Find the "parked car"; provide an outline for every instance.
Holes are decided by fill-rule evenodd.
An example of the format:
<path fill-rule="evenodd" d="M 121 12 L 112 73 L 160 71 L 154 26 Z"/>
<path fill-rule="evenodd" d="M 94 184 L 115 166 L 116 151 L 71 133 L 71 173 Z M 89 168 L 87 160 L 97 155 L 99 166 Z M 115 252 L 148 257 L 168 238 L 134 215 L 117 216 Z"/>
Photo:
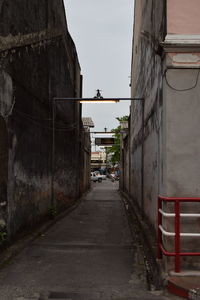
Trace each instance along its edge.
<path fill-rule="evenodd" d="M 94 172 L 97 177 L 103 179 L 101 180 L 106 180 L 107 176 L 103 174 L 99 174 L 101 173 L 98 171 L 94 171 Z"/>
<path fill-rule="evenodd" d="M 99 181 L 97 182 L 102 182 L 102 178 L 101 178 L 97 176 L 96 176 L 95 172 L 91 172 L 91 181 L 95 182 Z"/>

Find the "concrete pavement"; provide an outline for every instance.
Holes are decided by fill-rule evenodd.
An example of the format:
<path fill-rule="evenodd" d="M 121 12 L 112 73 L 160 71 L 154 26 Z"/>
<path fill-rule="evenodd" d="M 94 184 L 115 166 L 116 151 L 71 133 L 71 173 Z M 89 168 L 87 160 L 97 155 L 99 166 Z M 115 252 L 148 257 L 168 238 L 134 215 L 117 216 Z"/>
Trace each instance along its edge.
<path fill-rule="evenodd" d="M 166 294 L 161 291 L 151 292 L 147 291 L 147 287 L 145 278 L 143 258 L 138 244 L 135 239 L 131 236 L 125 211 L 118 190 L 118 183 L 107 180 L 100 183 L 94 183 L 92 190 L 76 209 L 55 224 L 27 247 L 5 267 L 0 272 L 0 300 L 40 300 L 44 299 L 65 300 L 108 300 L 112 299 L 119 300 L 123 300 L 180 299 L 173 296 Z"/>

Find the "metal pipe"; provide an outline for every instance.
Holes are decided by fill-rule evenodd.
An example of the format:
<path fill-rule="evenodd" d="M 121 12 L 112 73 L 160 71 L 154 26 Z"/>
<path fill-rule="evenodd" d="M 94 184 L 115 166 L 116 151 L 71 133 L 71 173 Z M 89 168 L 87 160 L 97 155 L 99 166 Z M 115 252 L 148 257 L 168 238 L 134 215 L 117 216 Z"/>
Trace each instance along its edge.
<path fill-rule="evenodd" d="M 163 225 L 159 225 L 160 232 L 162 232 L 162 234 L 166 236 L 170 236 L 174 237 L 175 235 L 175 233 L 173 232 L 169 232 L 165 230 L 162 226 Z"/>
<path fill-rule="evenodd" d="M 142 135 L 141 152 L 141 206 L 142 212 L 144 215 L 144 138 L 145 122 L 145 103 L 146 102 L 142 101 L 142 125 L 141 123 L 142 127 Z"/>
<path fill-rule="evenodd" d="M 143 98 L 113 98 L 115 97 L 111 98 L 104 98 L 100 99 L 96 98 L 74 98 L 70 97 L 72 98 L 62 97 L 54 97 L 54 100 L 59 101 L 57 100 L 64 101 L 62 100 L 84 101 L 94 101 L 95 103 L 95 100 L 100 101 L 102 101 L 102 103 L 105 101 L 113 101 L 111 100 L 118 101 L 142 101 L 145 99 Z"/>
<path fill-rule="evenodd" d="M 51 183 L 51 203 L 52 209 L 55 205 L 54 188 L 55 166 L 55 106 L 54 99 L 53 97 L 52 104 L 52 166 Z"/>
<path fill-rule="evenodd" d="M 200 197 L 172 197 L 158 196 L 162 201 L 173 202 L 177 200 L 183 202 L 200 202 Z"/>
<path fill-rule="evenodd" d="M 175 259 L 175 272 L 179 273 L 180 271 L 180 204 L 178 200 L 176 200 L 175 203 L 175 254 L 176 252 Z"/>
<path fill-rule="evenodd" d="M 163 225 L 159 225 L 159 228 L 163 235 L 167 236 L 171 236 L 174 237 L 175 235 L 175 233 L 173 232 L 169 232 L 165 230 L 162 226 Z M 183 237 L 200 237 L 200 233 L 180 233 L 180 236 Z"/>
<path fill-rule="evenodd" d="M 180 213 L 180 216 L 183 217 L 200 217 L 200 214 L 188 213 Z M 165 212 L 161 209 L 159 209 L 159 212 L 165 217 L 175 217 L 175 213 L 167 213 Z"/>
<path fill-rule="evenodd" d="M 162 244 L 162 232 L 161 234 L 162 228 L 161 230 L 162 226 L 162 216 L 160 212 L 160 210 L 162 207 L 162 202 L 158 197 L 158 221 L 157 219 L 158 223 L 158 242 L 157 255 L 158 259 L 162 259 L 162 252 L 160 248 L 160 244 Z"/>
<path fill-rule="evenodd" d="M 175 256 L 175 252 L 170 252 L 165 249 L 162 245 L 163 244 L 160 244 L 160 248 L 163 254 L 167 256 Z M 194 252 L 180 252 L 180 256 L 200 256 L 200 252 L 192 253 Z"/>
<path fill-rule="evenodd" d="M 180 230 L 180 217 L 199 217 L 200 215 L 200 214 L 180 214 L 180 202 L 200 202 L 200 198 L 190 197 L 185 198 L 171 197 L 163 197 L 159 196 L 158 199 L 158 258 L 162 257 L 161 256 L 160 252 L 165 255 L 168 256 L 175 256 L 175 272 L 179 273 L 180 271 L 180 257 L 183 256 L 200 256 L 200 252 L 180 252 L 180 237 L 200 237 L 200 233 L 181 233 Z M 166 250 L 163 246 L 161 236 L 163 235 L 168 236 L 175 237 L 175 252 L 170 252 Z M 164 229 L 161 224 L 162 222 L 162 216 L 169 217 L 175 217 L 175 232 L 169 232 Z M 167 213 L 162 210 L 162 201 L 170 202 L 174 202 L 175 208 L 175 214 L 173 213 Z"/>

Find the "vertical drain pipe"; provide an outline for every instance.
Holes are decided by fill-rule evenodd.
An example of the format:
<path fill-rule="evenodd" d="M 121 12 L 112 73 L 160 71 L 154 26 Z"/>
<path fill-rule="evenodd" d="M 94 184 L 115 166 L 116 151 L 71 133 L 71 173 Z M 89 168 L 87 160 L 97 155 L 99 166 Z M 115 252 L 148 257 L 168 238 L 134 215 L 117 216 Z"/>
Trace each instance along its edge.
<path fill-rule="evenodd" d="M 144 121 L 145 118 L 144 117 L 145 100 L 143 98 L 142 105 L 142 143 L 141 148 L 142 146 L 141 153 L 141 208 L 143 214 L 144 212 L 144 130 L 145 126 Z"/>
<path fill-rule="evenodd" d="M 54 190 L 55 170 L 55 101 L 53 97 L 52 102 L 52 168 L 51 173 L 52 171 L 51 178 L 51 207 L 53 208 L 55 205 L 55 199 Z"/>

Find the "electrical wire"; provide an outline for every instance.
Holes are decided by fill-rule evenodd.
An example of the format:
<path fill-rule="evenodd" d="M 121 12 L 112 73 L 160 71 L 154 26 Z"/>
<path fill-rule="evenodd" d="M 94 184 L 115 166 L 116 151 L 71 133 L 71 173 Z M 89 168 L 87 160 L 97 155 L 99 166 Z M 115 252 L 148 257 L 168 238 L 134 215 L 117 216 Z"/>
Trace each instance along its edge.
<path fill-rule="evenodd" d="M 8 117 L 12 110 L 13 110 L 21 116 L 35 124 L 47 129 L 51 130 L 53 129 L 53 125 L 51 126 L 49 126 L 45 124 L 41 124 L 41 122 L 48 122 L 53 121 L 52 118 L 46 119 L 33 118 L 32 115 L 28 114 L 18 110 L 14 107 L 15 103 L 14 101 L 11 108 L 4 117 Z M 41 103 L 46 103 L 50 100 L 48 98 L 48 100 L 44 98 L 39 97 L 33 93 L 15 78 L 12 75 L 12 79 L 15 84 L 24 90 L 27 94 L 32 96 L 33 98 L 38 100 Z M 69 126 L 69 124 L 62 121 L 63 123 L 63 125 L 62 125 L 54 120 L 54 129 L 60 131 L 71 131 L 75 129 L 77 129 L 80 127 L 77 127 L 76 123 L 74 123 Z M 0 114 L 3 117 L 1 113 Z"/>
<path fill-rule="evenodd" d="M 33 118 L 31 115 L 24 112 L 17 110 L 19 109 L 14 108 L 13 110 L 19 114 L 31 119 L 31 120 L 38 121 L 38 122 L 41 121 L 50 121 L 53 119 L 45 119 Z"/>
<path fill-rule="evenodd" d="M 19 114 L 31 120 L 40 123 L 38 122 L 49 121 L 49 122 L 52 121 L 52 118 L 45 119 L 33 118 L 32 115 L 26 113 L 18 110 L 19 109 L 14 108 L 13 110 Z M 54 124 L 58 126 L 61 129 L 68 129 L 70 127 L 68 123 L 62 122 L 66 125 L 62 125 L 61 127 L 61 124 L 55 121 L 54 120 Z M 73 125 L 70 126 L 74 126 L 76 125 L 74 122 Z"/>
<path fill-rule="evenodd" d="M 176 91 L 181 92 L 188 91 L 196 88 L 199 80 L 200 70 L 199 68 L 198 71 L 196 79 L 194 85 L 191 87 L 183 89 L 178 89 L 172 86 L 169 82 L 167 78 L 167 73 L 169 69 L 166 69 L 164 73 L 164 77 L 167 84 L 171 89 Z"/>
<path fill-rule="evenodd" d="M 32 97 L 36 99 L 41 103 L 47 102 L 47 99 L 43 99 L 39 97 L 34 94 L 29 90 L 22 84 L 19 82 L 14 78 L 13 77 L 13 81 L 19 86 L 27 93 L 32 96 Z M 29 118 L 32 122 L 35 122 L 52 121 L 52 119 L 40 119 L 32 118 L 32 116 L 23 112 L 19 111 L 14 107 L 13 109 L 17 112 L 25 117 Z M 64 126 L 61 126 L 58 122 L 54 121 L 54 124 L 58 126 L 54 128 L 57 130 L 67 130 L 65 131 L 71 130 L 75 128 L 78 128 L 74 122 L 74 125 L 70 127 L 68 123 L 65 123 Z M 52 128 L 45 125 L 42 126 L 47 128 L 51 130 Z"/>
<path fill-rule="evenodd" d="M 41 124 L 41 122 L 46 121 L 52 121 L 52 119 L 42 119 L 34 118 L 30 115 L 26 113 L 20 111 L 15 108 L 14 107 L 14 111 L 21 116 L 26 119 L 30 121 L 35 124 L 47 129 L 52 130 L 53 128 L 53 126 L 49 126 L 45 124 Z M 55 122 L 55 126 L 54 129 L 60 131 L 68 131 L 73 130 L 78 128 L 74 122 L 71 126 L 58 126 L 59 123 Z"/>

